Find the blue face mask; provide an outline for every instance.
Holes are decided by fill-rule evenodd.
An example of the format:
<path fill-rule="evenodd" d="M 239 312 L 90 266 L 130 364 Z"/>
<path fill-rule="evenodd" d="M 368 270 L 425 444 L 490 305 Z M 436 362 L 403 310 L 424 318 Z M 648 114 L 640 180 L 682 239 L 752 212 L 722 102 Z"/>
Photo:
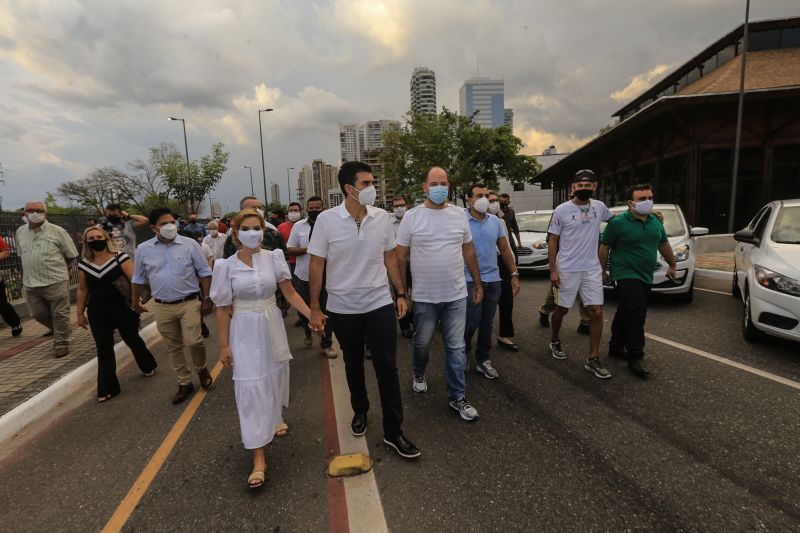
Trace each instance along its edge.
<path fill-rule="evenodd" d="M 447 199 L 449 190 L 448 186 L 431 186 L 428 191 L 428 197 L 432 202 L 436 204 L 440 204 L 444 203 Z"/>

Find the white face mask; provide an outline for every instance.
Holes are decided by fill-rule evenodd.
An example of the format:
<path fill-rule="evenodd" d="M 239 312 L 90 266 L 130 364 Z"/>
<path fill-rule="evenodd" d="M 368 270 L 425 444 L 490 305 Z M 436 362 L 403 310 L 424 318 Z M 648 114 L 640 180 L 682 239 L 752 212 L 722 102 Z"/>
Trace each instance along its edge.
<path fill-rule="evenodd" d="M 654 205 L 652 200 L 643 200 L 645 201 L 635 202 L 633 209 L 637 212 L 643 215 L 648 215 L 652 210 Z"/>
<path fill-rule="evenodd" d="M 263 230 L 249 230 L 245 231 L 240 231 L 238 234 L 238 238 L 242 245 L 248 248 L 252 249 L 259 248 L 263 240 Z"/>
<path fill-rule="evenodd" d="M 177 235 L 178 231 L 177 226 L 173 223 L 162 225 L 159 230 L 159 234 L 164 238 L 168 240 L 174 240 Z"/>
<path fill-rule="evenodd" d="M 210 229 L 212 230 L 209 230 L 209 234 L 213 237 L 217 237 L 218 233 L 219 233 L 218 230 L 214 229 Z"/>
<path fill-rule="evenodd" d="M 301 213 L 296 211 L 290 211 L 287 216 L 288 216 L 288 220 L 292 222 L 295 222 L 301 219 L 302 217 Z"/>
<path fill-rule="evenodd" d="M 374 186 L 371 185 L 360 191 L 357 198 L 352 196 L 355 199 L 362 205 L 367 206 L 373 205 L 375 201 L 377 196 L 377 192 Z"/>
<path fill-rule="evenodd" d="M 394 208 L 394 214 L 396 218 L 401 219 L 404 215 L 406 212 L 407 208 L 404 206 L 399 206 Z"/>
<path fill-rule="evenodd" d="M 478 199 L 474 202 L 473 207 L 477 212 L 482 213 L 486 213 L 489 206 L 489 201 L 487 197 L 483 197 Z"/>
<path fill-rule="evenodd" d="M 45 219 L 45 214 L 43 213 L 29 213 L 27 216 L 29 222 L 34 224 L 38 224 L 43 222 Z"/>
<path fill-rule="evenodd" d="M 495 202 L 489 202 L 489 204 L 487 210 L 490 214 L 492 214 L 496 215 L 500 210 L 500 206 L 498 202 L 494 201 Z"/>

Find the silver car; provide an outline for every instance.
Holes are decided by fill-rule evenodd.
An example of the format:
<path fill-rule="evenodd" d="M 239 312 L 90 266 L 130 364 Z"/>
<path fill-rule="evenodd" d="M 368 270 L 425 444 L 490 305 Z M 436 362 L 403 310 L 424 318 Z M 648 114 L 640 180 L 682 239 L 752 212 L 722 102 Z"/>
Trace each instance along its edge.
<path fill-rule="evenodd" d="M 521 245 L 518 249 L 518 266 L 519 270 L 537 271 L 548 270 L 547 232 L 553 209 L 547 210 L 536 210 L 517 213 L 516 218 L 520 233 Z"/>

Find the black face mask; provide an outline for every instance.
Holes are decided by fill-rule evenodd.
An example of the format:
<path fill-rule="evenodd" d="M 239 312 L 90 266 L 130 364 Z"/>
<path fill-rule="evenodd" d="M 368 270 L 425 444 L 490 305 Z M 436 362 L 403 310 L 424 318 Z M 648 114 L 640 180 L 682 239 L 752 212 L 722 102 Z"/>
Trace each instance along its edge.
<path fill-rule="evenodd" d="M 114 215 L 112 216 L 108 216 L 107 218 L 108 222 L 113 223 L 111 224 L 116 224 L 121 222 L 121 216 Z"/>
<path fill-rule="evenodd" d="M 100 240 L 95 240 L 87 242 L 88 247 L 93 251 L 97 252 L 105 250 L 107 248 L 107 244 L 105 239 Z"/>
<path fill-rule="evenodd" d="M 315 222 L 320 212 L 318 211 L 308 211 L 308 217 L 311 222 Z"/>
<path fill-rule="evenodd" d="M 509 203 L 506 203 L 500 202 L 500 208 L 504 210 L 507 210 L 509 206 Z"/>
<path fill-rule="evenodd" d="M 574 194 L 580 201 L 584 201 L 588 200 L 592 197 L 593 191 L 590 189 L 577 189 Z"/>

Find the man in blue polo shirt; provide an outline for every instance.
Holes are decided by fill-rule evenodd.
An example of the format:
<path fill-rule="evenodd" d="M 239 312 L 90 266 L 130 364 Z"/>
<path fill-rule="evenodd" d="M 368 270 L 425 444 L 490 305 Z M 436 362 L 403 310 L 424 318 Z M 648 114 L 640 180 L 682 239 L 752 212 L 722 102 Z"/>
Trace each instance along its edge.
<path fill-rule="evenodd" d="M 468 192 L 469 207 L 466 212 L 472 237 L 472 241 L 476 252 L 480 277 L 483 283 L 484 297 L 481 302 L 473 303 L 471 296 L 473 288 L 473 281 L 469 271 L 465 266 L 468 295 L 467 304 L 467 316 L 464 336 L 466 345 L 466 354 L 469 355 L 473 335 L 478 329 L 478 336 L 475 354 L 478 372 L 488 379 L 497 379 L 498 373 L 490 361 L 491 340 L 493 332 L 493 321 L 501 293 L 501 280 L 497 258 L 497 251 L 499 250 L 505 265 L 511 273 L 512 295 L 516 296 L 520 288 L 519 276 L 512 251 L 502 226 L 503 222 L 495 215 L 487 213 L 489 204 L 487 187 L 481 183 L 470 185 Z"/>
<path fill-rule="evenodd" d="M 612 325 L 612 334 L 609 346 L 609 355 L 627 359 L 629 369 L 635 376 L 645 379 L 651 373 L 642 366 L 645 342 L 644 329 L 648 299 L 659 252 L 669 264 L 667 276 L 674 279 L 676 272 L 676 260 L 661 221 L 652 213 L 653 203 L 653 193 L 650 184 L 641 184 L 630 187 L 627 202 L 630 210 L 610 220 L 601 237 L 600 256 L 601 264 L 605 265 L 610 251 L 610 278 L 614 283 L 618 304 Z M 603 272 L 607 282 L 609 274 Z"/>

